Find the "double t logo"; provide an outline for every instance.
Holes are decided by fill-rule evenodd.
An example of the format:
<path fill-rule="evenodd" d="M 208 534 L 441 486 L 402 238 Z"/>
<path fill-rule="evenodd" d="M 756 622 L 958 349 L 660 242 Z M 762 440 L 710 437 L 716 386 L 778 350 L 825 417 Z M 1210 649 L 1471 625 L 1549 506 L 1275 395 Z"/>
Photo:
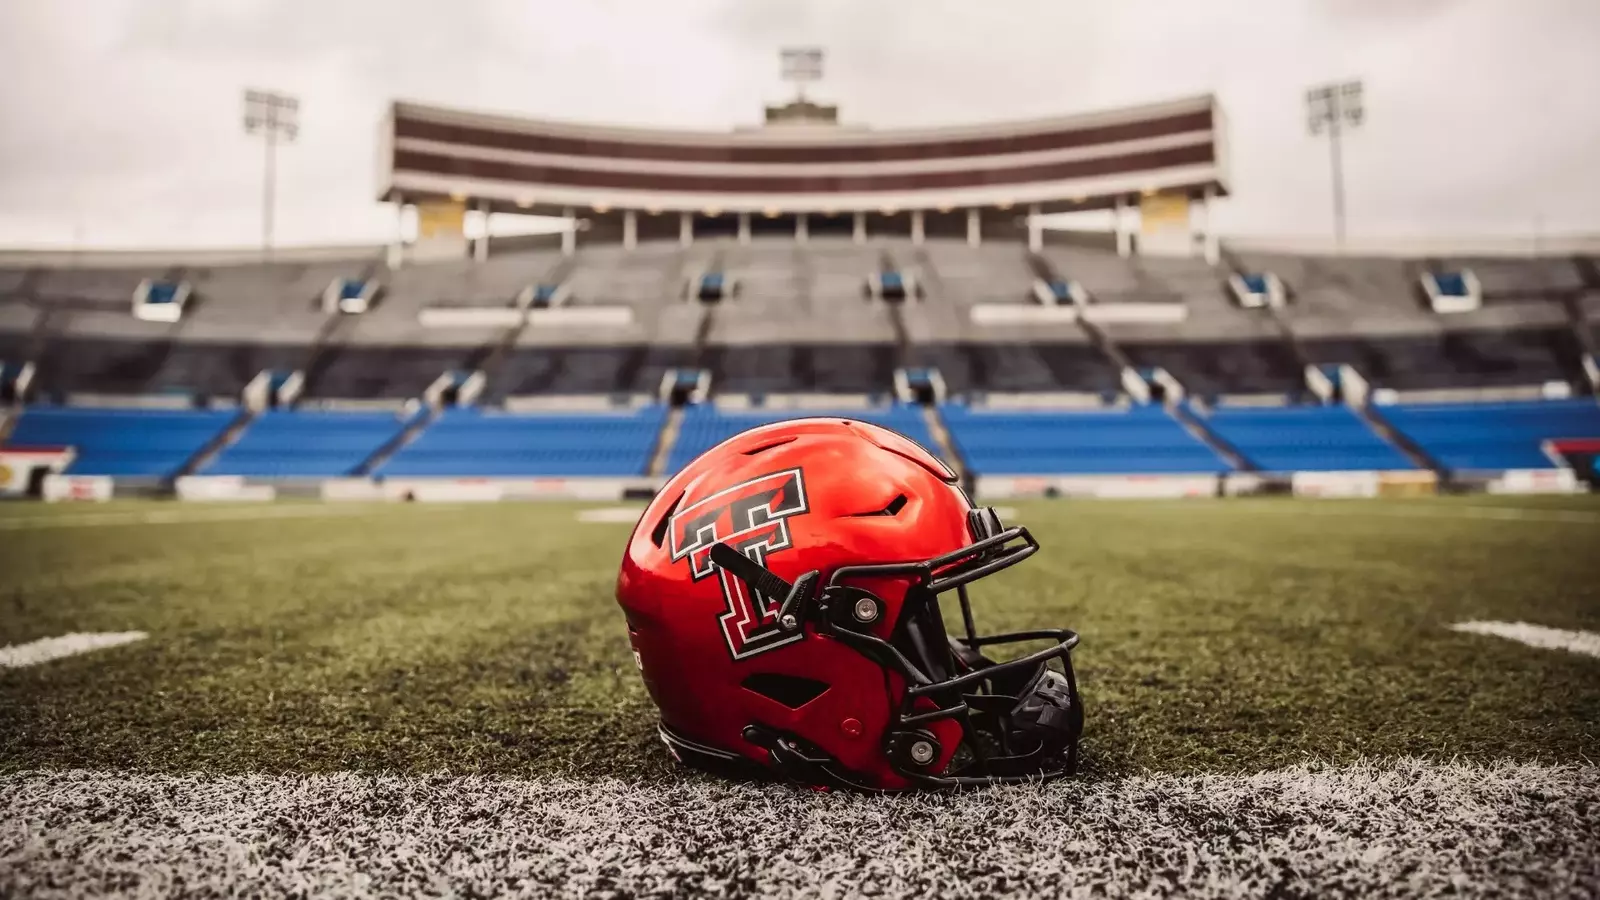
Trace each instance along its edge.
<path fill-rule="evenodd" d="M 749 589 L 742 580 L 712 563 L 709 553 L 713 545 L 724 542 L 763 566 L 770 555 L 793 547 L 787 519 L 809 511 L 801 469 L 796 468 L 761 476 L 725 489 L 677 511 L 670 520 L 671 559 L 676 562 L 688 559 L 694 582 L 717 575 L 727 605 L 719 620 L 731 656 L 738 661 L 803 639 L 803 633 L 785 635 L 777 629 L 776 614 L 783 597 L 771 598 Z"/>

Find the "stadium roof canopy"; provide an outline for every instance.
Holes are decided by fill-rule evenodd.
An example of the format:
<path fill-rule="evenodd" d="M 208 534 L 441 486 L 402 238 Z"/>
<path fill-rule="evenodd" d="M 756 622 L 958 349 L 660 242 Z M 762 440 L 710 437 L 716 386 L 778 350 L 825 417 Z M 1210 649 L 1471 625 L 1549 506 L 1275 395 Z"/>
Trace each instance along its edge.
<path fill-rule="evenodd" d="M 487 210 L 561 215 L 618 210 L 697 213 L 746 212 L 767 214 L 1030 208 L 1042 213 L 1101 208 L 1151 192 L 1226 195 L 1224 120 L 1213 96 L 1207 95 L 1150 105 L 1040 120 L 927 129 L 879 130 L 833 126 L 774 124 L 759 129 L 707 132 L 609 127 L 508 117 L 401 102 L 393 103 L 382 125 L 379 200 L 409 203 L 467 199 Z"/>

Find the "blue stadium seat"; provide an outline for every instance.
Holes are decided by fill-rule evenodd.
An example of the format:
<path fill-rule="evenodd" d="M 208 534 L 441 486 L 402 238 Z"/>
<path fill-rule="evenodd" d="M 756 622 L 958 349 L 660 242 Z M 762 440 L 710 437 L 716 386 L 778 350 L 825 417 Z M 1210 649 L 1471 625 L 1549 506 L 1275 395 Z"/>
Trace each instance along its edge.
<path fill-rule="evenodd" d="M 1391 425 L 1409 437 L 1445 468 L 1456 471 L 1496 472 L 1511 469 L 1555 468 L 1557 464 L 1542 452 L 1542 441 L 1563 438 L 1600 438 L 1600 406 L 1592 398 L 1489 403 L 1447 404 L 1401 404 L 1378 408 Z"/>
<path fill-rule="evenodd" d="M 976 473 L 1001 475 L 1020 474 L 1211 474 L 1229 470 L 1228 464 L 1159 407 L 1136 407 L 1123 411 L 975 411 L 955 403 L 942 406 L 942 415 L 967 466 Z"/>
<path fill-rule="evenodd" d="M 450 409 L 381 467 L 378 474 L 388 477 L 450 476 L 454 477 L 631 476 L 644 474 L 665 415 L 665 407 L 652 405 L 628 414 L 578 413 L 522 414 L 487 412 L 474 408 Z"/>
<path fill-rule="evenodd" d="M 405 427 L 406 420 L 391 412 L 355 412 L 271 410 L 249 425 L 237 441 L 225 449 L 203 472 L 208 475 L 235 475 L 257 477 L 336 477 L 353 475 L 364 461 Z"/>
<path fill-rule="evenodd" d="M 38 406 L 25 409 L 7 442 L 13 446 L 72 446 L 78 452 L 67 474 L 162 478 L 174 477 L 186 462 L 238 416 L 235 410 L 179 410 L 111 409 Z"/>
<path fill-rule="evenodd" d="M 1214 409 L 1206 420 L 1211 430 L 1261 469 L 1268 472 L 1397 470 L 1416 468 L 1406 456 L 1375 433 L 1353 411 L 1343 406 L 1298 406 L 1271 408 L 1224 407 Z"/>
<path fill-rule="evenodd" d="M 920 408 L 908 405 L 854 410 L 777 410 L 721 411 L 710 405 L 687 407 L 668 462 L 668 472 L 676 472 L 706 450 L 741 432 L 757 426 L 796 418 L 839 417 L 881 425 L 904 435 L 936 453 L 936 444 L 926 426 Z"/>

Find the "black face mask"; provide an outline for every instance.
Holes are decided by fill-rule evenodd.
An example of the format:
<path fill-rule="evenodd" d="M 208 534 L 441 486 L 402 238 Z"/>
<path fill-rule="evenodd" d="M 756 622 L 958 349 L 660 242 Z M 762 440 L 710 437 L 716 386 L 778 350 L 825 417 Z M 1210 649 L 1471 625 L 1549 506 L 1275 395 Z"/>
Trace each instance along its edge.
<path fill-rule="evenodd" d="M 1047 779 L 1072 773 L 1076 767 L 1083 714 L 1069 655 L 1080 639 L 1073 630 L 1051 629 L 991 635 L 977 635 L 967 591 L 968 584 L 1016 564 L 1040 548 L 1025 527 L 1005 528 L 991 508 L 969 512 L 972 545 L 924 562 L 842 567 L 814 597 L 818 572 L 807 573 L 791 584 L 725 544 L 712 548 L 712 559 L 763 595 L 785 598 L 779 610 L 779 628 L 793 631 L 810 621 L 818 632 L 839 640 L 903 678 L 907 688 L 886 732 L 886 749 L 895 771 L 910 781 L 928 787 L 949 787 Z M 745 729 L 745 738 L 767 749 L 776 768 L 802 783 L 869 789 L 825 753 L 795 737 L 754 724 Z M 885 605 L 871 592 L 842 583 L 847 580 L 906 576 L 913 579 L 889 642 L 868 633 Z M 949 764 L 939 771 L 932 769 L 944 757 L 935 734 L 925 726 L 944 719 L 959 722 L 963 734 Z M 963 637 L 950 638 L 940 608 L 939 597 L 954 590 L 962 611 Z M 984 654 L 985 648 L 1049 640 L 1050 647 L 999 663 Z M 917 700 L 925 698 L 938 708 L 916 711 Z M 662 732 L 670 746 L 675 736 Z"/>

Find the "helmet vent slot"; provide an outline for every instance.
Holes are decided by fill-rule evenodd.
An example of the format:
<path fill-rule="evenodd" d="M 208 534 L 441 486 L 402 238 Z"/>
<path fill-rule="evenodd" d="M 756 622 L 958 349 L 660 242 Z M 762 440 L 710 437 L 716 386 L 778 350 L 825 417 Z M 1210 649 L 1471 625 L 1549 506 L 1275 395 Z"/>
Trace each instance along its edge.
<path fill-rule="evenodd" d="M 662 547 L 665 540 L 668 527 L 672 517 L 684 497 L 684 493 L 680 493 L 663 513 L 651 533 L 652 541 L 657 548 Z"/>
<path fill-rule="evenodd" d="M 801 677 L 775 673 L 756 673 L 745 678 L 741 684 L 745 690 L 763 696 L 791 709 L 797 709 L 813 700 L 829 689 L 829 685 L 823 682 Z"/>
<path fill-rule="evenodd" d="M 850 517 L 875 517 L 879 516 L 892 517 L 898 514 L 908 503 L 908 498 L 902 493 L 893 498 L 883 509 L 866 512 L 851 514 Z"/>
<path fill-rule="evenodd" d="M 789 436 L 766 443 L 741 452 L 743 456 L 753 456 L 774 448 L 788 444 L 796 440 L 795 436 Z"/>

